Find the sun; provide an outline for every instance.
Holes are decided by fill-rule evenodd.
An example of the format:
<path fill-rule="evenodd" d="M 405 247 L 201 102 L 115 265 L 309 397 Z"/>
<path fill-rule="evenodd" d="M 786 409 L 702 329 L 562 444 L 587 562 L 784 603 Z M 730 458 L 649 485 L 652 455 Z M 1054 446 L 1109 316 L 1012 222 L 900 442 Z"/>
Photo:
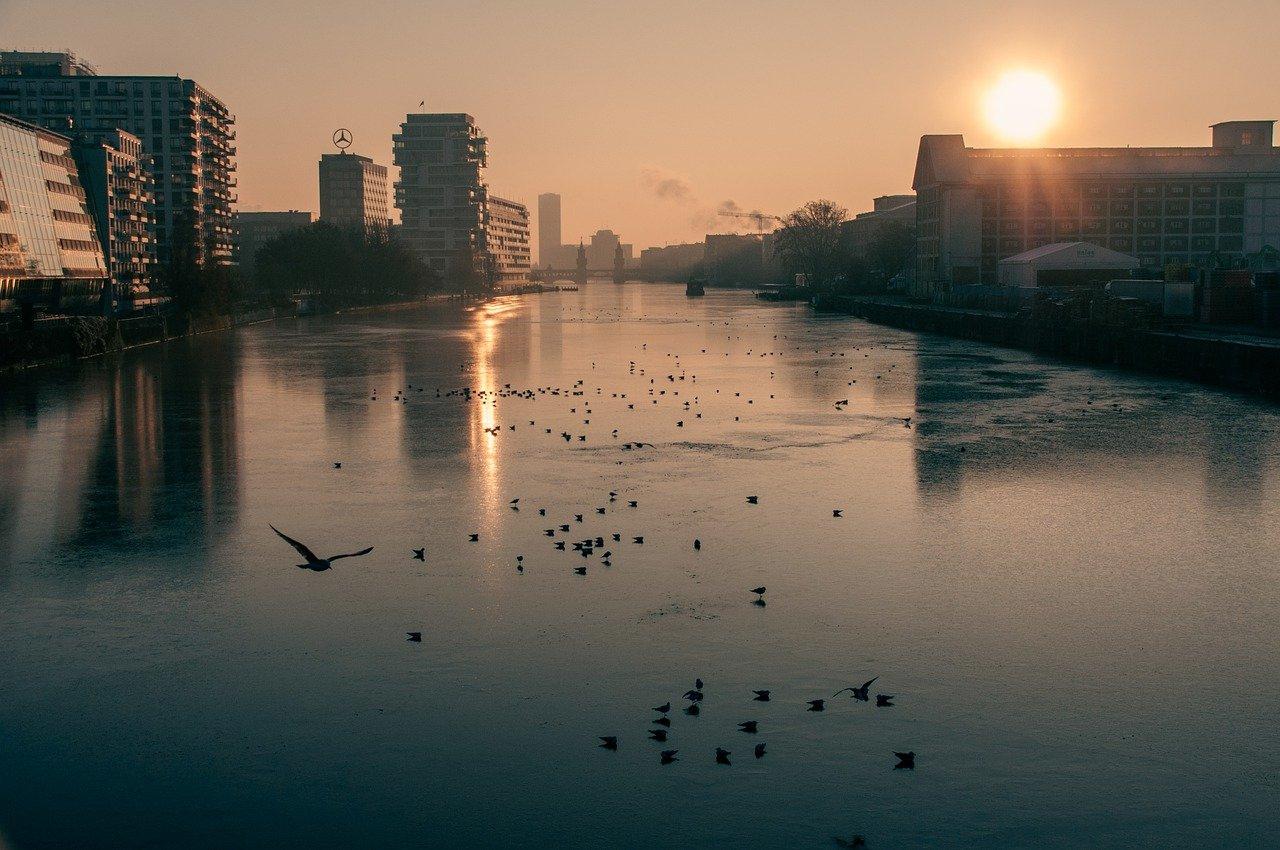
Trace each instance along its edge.
<path fill-rule="evenodd" d="M 1061 100 L 1057 85 L 1048 76 L 1035 71 L 1022 69 L 1007 71 L 985 95 L 983 105 L 987 124 L 1007 140 L 1024 143 L 1037 139 L 1056 123 L 1060 114 Z"/>

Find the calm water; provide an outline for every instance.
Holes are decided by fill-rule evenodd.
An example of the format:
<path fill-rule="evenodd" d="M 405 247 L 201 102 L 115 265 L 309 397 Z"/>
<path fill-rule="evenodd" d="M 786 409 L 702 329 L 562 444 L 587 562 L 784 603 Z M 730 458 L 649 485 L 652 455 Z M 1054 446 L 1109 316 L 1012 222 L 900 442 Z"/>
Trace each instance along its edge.
<path fill-rule="evenodd" d="M 579 291 L 498 301 L 484 306 L 283 321 L 0 382 L 0 833 L 12 848 L 126 846 L 830 847 L 859 833 L 876 847 L 1275 846 L 1280 825 L 1280 418 L 1275 407 L 1193 386 L 1052 363 L 1022 353 L 917 335 L 720 292 L 692 301 L 678 287 L 593 284 Z M 329 554 L 375 545 L 373 554 L 307 572 L 269 523 Z M 870 692 L 896 695 L 887 709 L 831 693 L 878 676 Z M 609 565 L 553 546 L 599 536 L 612 553 Z M 645 737 L 665 701 L 674 701 L 667 744 Z M 706 681 L 700 717 L 680 711 L 696 676 Z M 894 770 L 894 750 L 917 752 L 916 770 Z M 715 747 L 730 749 L 732 766 L 715 765 Z M 616 753 L 597 747 L 602 735 L 619 736 Z"/>

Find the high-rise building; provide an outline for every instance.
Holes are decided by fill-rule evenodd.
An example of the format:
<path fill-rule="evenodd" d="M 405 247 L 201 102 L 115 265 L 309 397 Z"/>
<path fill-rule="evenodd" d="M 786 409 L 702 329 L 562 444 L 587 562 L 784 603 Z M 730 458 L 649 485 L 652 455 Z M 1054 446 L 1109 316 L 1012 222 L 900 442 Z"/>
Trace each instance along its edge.
<path fill-rule="evenodd" d="M 538 243 L 539 247 L 538 264 L 544 267 L 553 262 L 562 243 L 561 196 L 555 193 L 545 193 L 538 196 Z"/>
<path fill-rule="evenodd" d="M 70 53 L 36 53 L 0 52 L 0 110 L 61 133 L 91 136 L 120 128 L 140 138 L 143 153 L 150 156 L 155 179 L 153 236 L 162 263 L 178 241 L 191 242 L 202 262 L 222 264 L 234 262 L 235 146 L 234 118 L 223 102 L 193 80 L 176 77 L 146 76 L 103 76 Z"/>
<path fill-rule="evenodd" d="M 389 213 L 387 197 L 387 169 L 369 158 L 344 152 L 322 155 L 319 164 L 319 178 L 320 220 L 341 227 L 360 228 L 368 235 L 387 236 Z"/>
<path fill-rule="evenodd" d="M 113 304 L 137 294 L 142 294 L 152 281 L 156 259 L 155 245 L 151 235 L 154 224 L 154 185 L 147 158 L 137 137 L 122 130 L 112 130 L 92 137 L 78 136 L 72 149 L 95 221 L 114 291 L 109 293 Z"/>
<path fill-rule="evenodd" d="M 927 135 L 921 139 L 913 187 L 916 191 L 917 285 L 923 295 L 949 284 L 997 283 L 1000 259 L 1054 243 L 1087 242 L 1136 257 L 1152 271 L 1173 264 L 1207 265 L 1211 260 L 1229 262 L 1259 251 L 1266 245 L 1280 246 L 1280 149 L 1273 146 L 1273 121 L 1234 121 L 1213 125 L 1211 147 L 1177 148 L 1100 148 L 978 149 L 966 147 L 961 135 Z"/>
<path fill-rule="evenodd" d="M 402 215 L 397 239 L 437 273 L 447 277 L 459 262 L 470 262 L 477 274 L 487 275 L 490 282 L 511 282 L 524 276 L 529 270 L 529 219 L 524 205 L 491 196 L 484 180 L 488 140 L 470 115 L 462 113 L 409 114 L 393 138 L 393 160 L 401 172 L 395 184 L 396 205 Z"/>
<path fill-rule="evenodd" d="M 23 303 L 41 302 L 54 307 L 73 301 L 91 302 L 101 299 L 107 279 L 107 267 L 92 214 L 72 152 L 72 139 L 22 121 L 0 114 L 0 309 L 10 309 Z"/>
<path fill-rule="evenodd" d="M 393 138 L 393 162 L 401 170 L 395 185 L 395 203 L 401 214 L 399 241 L 416 254 L 439 275 L 446 275 L 458 260 L 478 263 L 482 249 L 482 230 L 487 193 L 482 172 L 487 163 L 487 139 L 470 115 L 459 113 L 442 114 L 409 114 Z"/>

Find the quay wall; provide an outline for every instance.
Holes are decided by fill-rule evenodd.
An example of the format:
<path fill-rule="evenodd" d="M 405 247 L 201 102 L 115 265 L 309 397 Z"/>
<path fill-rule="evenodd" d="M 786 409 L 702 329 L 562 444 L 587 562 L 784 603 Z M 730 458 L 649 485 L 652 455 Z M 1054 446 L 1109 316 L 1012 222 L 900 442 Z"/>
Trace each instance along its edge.
<path fill-rule="evenodd" d="M 954 308 L 869 297 L 846 296 L 835 299 L 828 307 L 876 323 L 905 329 L 951 336 L 1094 364 L 1170 376 L 1280 399 L 1280 339 L 1273 344 L 1229 334 L 1217 335 L 1205 332 L 1181 333 L 1175 330 L 1147 330 L 1106 325 L 1083 321 L 1046 321 L 1009 313 Z"/>

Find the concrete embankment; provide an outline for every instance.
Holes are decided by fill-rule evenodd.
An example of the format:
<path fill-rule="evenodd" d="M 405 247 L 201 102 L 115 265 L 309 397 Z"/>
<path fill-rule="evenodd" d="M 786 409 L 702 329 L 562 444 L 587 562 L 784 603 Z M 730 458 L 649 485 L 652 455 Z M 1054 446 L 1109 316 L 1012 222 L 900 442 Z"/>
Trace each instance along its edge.
<path fill-rule="evenodd" d="M 1008 313 L 936 306 L 885 298 L 848 296 L 834 299 L 828 307 L 877 323 L 911 330 L 947 335 L 1105 366 L 1124 368 L 1196 381 L 1280 399 L 1280 339 L 1199 327 L 1171 330 L 1153 330 L 1118 327 L 1083 321 L 1051 322 Z"/>

